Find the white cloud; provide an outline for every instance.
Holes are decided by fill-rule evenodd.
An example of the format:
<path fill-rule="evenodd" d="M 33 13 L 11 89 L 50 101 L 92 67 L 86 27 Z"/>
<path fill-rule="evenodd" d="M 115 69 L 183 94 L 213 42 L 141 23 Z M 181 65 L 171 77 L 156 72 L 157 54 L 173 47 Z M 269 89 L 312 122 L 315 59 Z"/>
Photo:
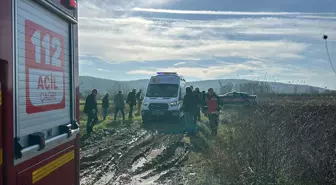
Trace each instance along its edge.
<path fill-rule="evenodd" d="M 178 62 L 180 63 L 175 63 L 174 66 L 177 66 L 182 65 L 187 63 L 185 62 Z"/>
<path fill-rule="evenodd" d="M 331 14 L 330 16 L 326 16 L 312 15 L 302 15 L 298 16 L 298 18 L 302 18 L 315 19 L 336 19 L 336 14 Z"/>
<path fill-rule="evenodd" d="M 260 57 L 295 58 L 300 58 L 300 52 L 304 51 L 310 44 L 300 43 L 287 40 L 266 40 L 262 41 L 254 40 L 248 40 L 244 41 L 228 39 L 225 36 L 217 35 L 223 32 L 234 34 L 240 31 L 243 32 L 253 28 L 262 26 L 266 27 L 265 19 L 255 20 L 251 23 L 251 19 L 233 21 L 235 20 L 200 21 L 181 21 L 169 20 L 171 21 L 146 19 L 138 17 L 118 18 L 96 18 L 92 19 L 84 17 L 80 19 L 80 35 L 81 39 L 80 44 L 82 52 L 103 57 L 105 60 L 113 62 L 128 61 L 145 61 L 168 60 L 193 60 L 208 59 L 214 57 L 245 57 L 249 55 L 254 55 Z M 226 26 L 228 30 L 218 30 L 207 27 L 207 25 Z M 274 24 L 279 24 L 283 23 L 280 19 L 268 20 Z M 195 28 L 196 24 L 198 26 L 204 25 L 204 28 Z M 251 26 L 247 27 L 244 23 Z"/>
<path fill-rule="evenodd" d="M 295 12 L 249 12 L 229 11 L 221 11 L 201 10 L 182 10 L 164 9 L 144 8 L 142 8 L 136 7 L 132 9 L 132 11 L 141 12 L 146 12 L 161 13 L 180 14 L 189 14 L 208 15 L 300 15 L 305 13 Z"/>
<path fill-rule="evenodd" d="M 109 70 L 98 68 L 97 70 L 99 71 L 106 72 L 111 72 Z"/>
<path fill-rule="evenodd" d="M 312 69 L 314 70 L 307 69 L 293 65 L 286 65 L 270 63 L 266 61 L 254 60 L 253 60 L 238 64 L 223 62 L 219 62 L 219 64 L 206 67 L 174 67 L 164 68 L 156 67 L 158 68 L 148 69 L 132 70 L 127 72 L 127 74 L 134 75 L 151 75 L 158 71 L 169 72 L 173 71 L 184 76 L 188 79 L 189 78 L 195 78 L 203 80 L 223 78 L 224 76 L 227 78 L 236 78 L 256 80 L 269 81 L 275 81 L 284 83 L 288 83 L 307 84 L 313 85 L 321 87 L 328 87 L 332 89 L 336 88 L 333 82 L 335 76 L 330 69 L 328 73 L 325 69 Z"/>
<path fill-rule="evenodd" d="M 157 71 L 177 71 L 192 76 L 197 76 L 203 79 L 212 78 L 221 75 L 239 73 L 239 71 L 250 70 L 250 77 L 260 75 L 265 72 L 283 77 L 290 75 L 294 78 L 304 78 L 312 73 L 312 70 L 305 70 L 291 66 L 284 66 L 279 62 L 295 63 L 303 59 L 309 62 L 325 54 L 325 48 L 321 47 L 323 43 L 321 38 L 322 34 L 328 34 L 331 42 L 336 41 L 336 23 L 335 18 L 328 14 L 314 14 L 279 12 L 235 12 L 213 11 L 169 10 L 151 8 L 162 6 L 178 0 L 153 0 L 149 1 L 143 0 L 124 0 L 113 2 L 93 0 L 95 1 L 81 1 L 79 25 L 80 38 L 79 42 L 81 55 L 88 55 L 96 57 L 108 62 L 126 62 L 161 61 L 174 60 L 179 61 L 202 60 L 214 60 L 221 57 L 246 58 L 250 59 L 249 63 L 235 64 L 219 61 L 219 65 L 204 67 L 184 67 L 185 62 L 177 62 L 167 69 L 157 68 L 150 70 L 132 70 L 127 74 L 143 74 L 150 75 Z M 137 11 L 156 12 L 178 14 L 180 18 L 185 14 L 203 14 L 217 15 L 224 19 L 200 20 L 174 19 L 153 17 L 147 18 L 133 16 Z M 314 56 L 314 52 L 319 52 L 314 59 L 308 58 L 307 53 Z M 332 42 L 329 49 L 333 51 L 334 46 Z M 80 62 L 85 65 L 85 60 Z M 135 8 L 140 6 L 145 8 Z M 317 42 L 322 42 L 319 46 Z M 160 14 L 151 14 L 155 16 Z"/>
<path fill-rule="evenodd" d="M 79 63 L 82 65 L 94 65 L 94 63 L 92 61 L 88 60 L 79 60 Z"/>
<path fill-rule="evenodd" d="M 142 7 L 152 8 L 155 7 L 160 7 L 164 5 L 168 5 L 175 2 L 180 1 L 178 0 L 121 0 L 117 1 L 105 0 L 83 0 L 80 2 L 79 9 L 79 16 L 89 17 L 93 16 L 98 17 L 111 17 L 117 15 L 126 15 L 127 11 L 131 11 L 134 8 L 139 6 Z"/>
<path fill-rule="evenodd" d="M 146 69 L 133 70 L 126 72 L 129 74 L 134 74 L 149 75 L 153 74 L 158 71 L 168 72 L 173 71 L 186 77 L 196 77 L 202 79 L 211 79 L 226 75 L 236 75 L 241 72 L 244 71 L 250 75 L 254 75 L 258 76 L 265 73 L 280 74 L 284 72 L 288 72 L 292 71 L 290 66 L 283 66 L 276 64 L 268 64 L 262 61 L 256 60 L 252 60 L 242 63 L 238 63 L 218 62 L 220 64 L 214 65 L 210 65 L 207 67 L 183 67 L 177 66 L 166 68 L 156 68 L 150 69 L 144 70 Z"/>

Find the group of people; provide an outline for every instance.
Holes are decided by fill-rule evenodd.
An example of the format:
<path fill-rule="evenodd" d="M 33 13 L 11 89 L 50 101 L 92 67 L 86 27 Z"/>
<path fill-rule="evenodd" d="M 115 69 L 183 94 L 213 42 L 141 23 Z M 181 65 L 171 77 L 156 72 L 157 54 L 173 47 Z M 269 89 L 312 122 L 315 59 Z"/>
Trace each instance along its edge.
<path fill-rule="evenodd" d="M 88 118 L 86 127 L 88 135 L 92 132 L 93 126 L 98 123 L 98 108 L 97 99 L 98 91 L 97 89 L 93 89 L 90 95 L 88 95 L 85 102 L 84 111 Z M 129 116 L 128 114 L 129 120 L 133 118 L 134 107 L 138 104 L 138 112 L 140 112 L 142 101 L 142 93 L 141 89 L 137 94 L 136 89 L 133 89 L 128 95 L 126 101 L 126 102 L 129 106 Z M 125 119 L 125 100 L 122 91 L 119 91 L 114 97 L 113 102 L 114 100 L 114 106 L 115 110 L 114 115 L 115 122 L 120 111 L 123 119 L 124 121 Z M 109 95 L 109 93 L 106 93 L 102 100 L 102 108 L 103 120 L 106 120 L 108 114 L 108 110 L 110 106 Z"/>
<path fill-rule="evenodd" d="M 211 131 L 211 135 L 216 136 L 218 127 L 219 119 L 219 113 L 221 109 L 221 103 L 220 99 L 213 90 L 212 88 L 209 88 L 207 94 L 205 91 L 201 92 L 198 87 L 194 91 L 192 86 L 186 88 L 186 94 L 183 100 L 183 104 L 181 109 L 184 113 L 184 117 L 187 129 L 188 135 L 193 135 L 196 131 L 196 123 L 201 117 L 200 113 L 203 112 L 206 117 L 208 117 Z"/>
<path fill-rule="evenodd" d="M 216 95 L 212 88 L 209 88 L 207 94 L 205 91 L 201 92 L 198 87 L 194 91 L 192 86 L 191 86 L 186 88 L 186 95 L 184 96 L 183 103 L 181 109 L 184 113 L 184 118 L 186 125 L 188 134 L 191 135 L 195 134 L 196 130 L 196 124 L 197 120 L 200 121 L 201 117 L 201 111 L 208 118 L 211 130 L 213 136 L 217 135 L 217 131 L 219 119 L 219 112 L 221 108 L 220 98 Z M 88 117 L 86 128 L 87 126 L 87 133 L 90 134 L 94 125 L 98 122 L 98 118 L 97 111 L 98 113 L 97 101 L 98 89 L 93 89 L 90 95 L 87 96 L 84 108 L 84 112 Z M 128 116 L 131 120 L 133 117 L 134 106 L 138 105 L 138 112 L 140 112 L 142 101 L 141 90 L 137 93 L 134 88 L 127 96 L 126 102 L 129 106 L 129 114 Z M 114 116 L 114 120 L 117 120 L 117 117 L 120 111 L 121 112 L 123 120 L 125 120 L 125 102 L 124 96 L 120 90 L 114 97 L 114 105 L 115 111 Z M 109 98 L 109 94 L 107 92 L 102 101 L 102 111 L 104 121 L 107 117 L 108 113 L 108 109 L 110 106 Z"/>

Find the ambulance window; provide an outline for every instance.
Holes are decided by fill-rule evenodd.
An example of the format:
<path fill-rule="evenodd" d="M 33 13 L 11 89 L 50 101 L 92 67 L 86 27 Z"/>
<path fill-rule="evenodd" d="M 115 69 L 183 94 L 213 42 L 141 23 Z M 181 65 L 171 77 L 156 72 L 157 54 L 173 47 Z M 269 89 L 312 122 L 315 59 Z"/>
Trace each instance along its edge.
<path fill-rule="evenodd" d="M 177 97 L 178 93 L 178 85 L 174 84 L 150 84 L 148 87 L 146 95 L 148 97 Z"/>

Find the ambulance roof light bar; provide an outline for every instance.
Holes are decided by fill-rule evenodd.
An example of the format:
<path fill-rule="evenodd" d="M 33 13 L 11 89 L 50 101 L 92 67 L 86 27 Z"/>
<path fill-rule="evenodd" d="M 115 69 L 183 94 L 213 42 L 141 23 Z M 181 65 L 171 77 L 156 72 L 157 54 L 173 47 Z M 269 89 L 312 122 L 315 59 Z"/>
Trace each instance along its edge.
<path fill-rule="evenodd" d="M 177 75 L 177 73 L 175 72 L 157 72 L 157 75 Z"/>

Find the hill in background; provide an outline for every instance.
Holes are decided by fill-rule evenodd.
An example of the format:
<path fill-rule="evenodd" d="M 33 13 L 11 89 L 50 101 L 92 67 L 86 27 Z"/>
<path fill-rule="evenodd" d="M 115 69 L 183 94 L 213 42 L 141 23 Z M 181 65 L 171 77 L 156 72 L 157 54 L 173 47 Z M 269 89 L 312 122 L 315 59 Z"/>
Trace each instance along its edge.
<path fill-rule="evenodd" d="M 297 93 L 321 93 L 326 92 L 326 89 L 307 85 L 303 85 L 289 84 L 274 82 L 262 82 L 240 79 L 225 79 L 221 80 L 207 80 L 201 81 L 187 82 L 187 85 L 190 86 L 199 87 L 201 91 L 206 90 L 211 87 L 218 93 L 222 93 L 226 91 L 242 91 L 246 92 L 246 89 L 252 89 L 248 84 L 252 84 L 254 87 L 256 83 L 259 86 L 266 87 L 267 92 L 278 93 L 292 94 Z M 87 76 L 80 76 L 80 92 L 85 94 L 89 93 L 90 89 L 96 88 L 102 93 L 108 92 L 113 94 L 120 90 L 124 92 L 124 93 L 129 91 L 134 88 L 138 90 L 141 89 L 144 91 L 147 87 L 149 80 L 147 79 L 138 80 L 130 81 L 118 81 Z"/>

